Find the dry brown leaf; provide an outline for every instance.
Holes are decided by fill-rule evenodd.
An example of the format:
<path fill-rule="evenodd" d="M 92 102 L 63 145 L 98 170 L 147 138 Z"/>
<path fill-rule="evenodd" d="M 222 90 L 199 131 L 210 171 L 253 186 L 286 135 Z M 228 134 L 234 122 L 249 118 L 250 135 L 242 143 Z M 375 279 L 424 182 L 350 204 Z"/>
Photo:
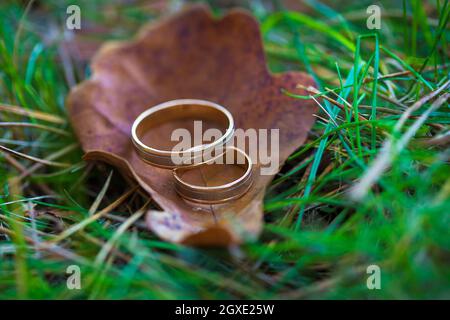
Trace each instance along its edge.
<path fill-rule="evenodd" d="M 100 160 L 114 165 L 125 174 L 132 176 L 148 192 L 164 211 L 148 211 L 146 219 L 148 227 L 163 239 L 193 245 L 216 245 L 223 246 L 255 239 L 262 229 L 263 217 L 262 201 L 265 189 L 273 177 L 257 175 L 254 185 L 248 193 L 236 201 L 224 204 L 209 206 L 192 205 L 186 202 L 176 194 L 171 171 L 154 167 L 144 163 L 134 151 L 130 138 L 131 125 L 138 114 L 151 106 L 168 100 L 186 98 L 204 99 L 216 102 L 228 108 L 235 118 L 236 128 L 280 129 L 280 162 L 284 162 L 289 155 L 304 142 L 308 131 L 314 122 L 313 113 L 316 107 L 309 101 L 297 100 L 284 95 L 282 89 L 302 94 L 307 92 L 296 88 L 297 84 L 305 86 L 313 85 L 313 79 L 304 73 L 294 72 L 272 75 L 267 69 L 258 23 L 249 14 L 236 9 L 217 21 L 204 6 L 194 6 L 172 17 L 144 28 L 137 38 L 127 43 L 111 43 L 104 45 L 92 62 L 93 78 L 76 87 L 70 94 L 68 104 L 70 119 L 86 153 L 85 160 Z"/>

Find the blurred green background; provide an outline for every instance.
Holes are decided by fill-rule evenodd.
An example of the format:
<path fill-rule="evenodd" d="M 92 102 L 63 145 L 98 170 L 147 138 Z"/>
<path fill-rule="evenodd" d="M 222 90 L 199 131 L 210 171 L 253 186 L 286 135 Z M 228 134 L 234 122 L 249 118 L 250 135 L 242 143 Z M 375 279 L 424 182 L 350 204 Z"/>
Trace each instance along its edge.
<path fill-rule="evenodd" d="M 260 23 L 269 66 L 272 71 L 301 70 L 313 75 L 323 95 L 316 95 L 321 110 L 305 144 L 292 155 L 267 191 L 265 202 L 265 228 L 258 241 L 224 249 L 199 249 L 163 242 L 146 229 L 143 219 L 131 220 L 148 198 L 141 190 L 117 206 L 115 201 L 130 188 L 117 171 L 103 164 L 86 163 L 81 160 L 82 152 L 68 121 L 64 103 L 70 88 L 90 76 L 89 60 L 104 41 L 129 39 L 146 23 L 180 10 L 188 1 L 55 1 L 1 1 L 0 10 L 0 299 L 222 299 L 237 298 L 254 299 L 450 299 L 450 233 L 449 105 L 444 103 L 435 109 L 431 100 L 421 104 L 410 114 L 400 131 L 395 128 L 401 116 L 419 99 L 440 88 L 442 95 L 449 92 L 448 83 L 449 76 L 448 23 L 450 8 L 447 0 L 423 1 L 247 1 L 207 1 L 216 15 L 221 16 L 230 8 L 239 6 L 251 11 Z M 412 134 L 407 143 L 390 155 L 390 168 L 378 176 L 377 182 L 359 204 L 349 198 L 348 191 L 370 169 L 385 140 L 398 141 Z M 66 30 L 67 8 L 71 3 L 80 6 L 82 27 L 79 31 Z M 377 4 L 381 10 L 381 29 L 367 29 L 367 7 Z M 81 290 L 68 290 L 67 266 L 77 265 L 81 272 Z M 368 265 L 378 265 L 381 271 L 381 289 L 368 290 Z M 45 242 L 59 236 L 59 240 L 51 247 Z M 101 212 L 101 219 L 91 221 L 92 214 Z M 363 116 L 365 121 L 356 120 L 355 114 Z"/>

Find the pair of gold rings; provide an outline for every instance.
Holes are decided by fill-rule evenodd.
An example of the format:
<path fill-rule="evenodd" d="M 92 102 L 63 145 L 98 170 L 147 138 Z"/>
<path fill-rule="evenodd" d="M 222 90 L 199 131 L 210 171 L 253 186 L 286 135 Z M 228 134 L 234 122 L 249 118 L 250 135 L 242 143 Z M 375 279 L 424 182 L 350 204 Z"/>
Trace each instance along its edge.
<path fill-rule="evenodd" d="M 249 156 L 243 151 L 227 144 L 232 139 L 234 132 L 234 121 L 232 115 L 226 108 L 210 101 L 194 99 L 180 99 L 162 103 L 148 109 L 139 115 L 133 123 L 131 134 L 132 141 L 137 153 L 142 160 L 151 165 L 172 170 L 177 193 L 186 200 L 201 203 L 223 203 L 240 197 L 250 189 L 253 180 L 252 173 L 252 162 Z M 204 143 L 206 132 L 210 132 L 210 142 Z"/>

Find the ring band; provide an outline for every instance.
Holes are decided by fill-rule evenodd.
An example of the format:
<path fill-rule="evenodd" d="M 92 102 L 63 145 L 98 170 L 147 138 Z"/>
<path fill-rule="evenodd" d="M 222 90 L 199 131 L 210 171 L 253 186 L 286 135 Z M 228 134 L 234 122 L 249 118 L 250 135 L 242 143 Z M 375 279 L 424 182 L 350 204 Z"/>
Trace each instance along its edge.
<path fill-rule="evenodd" d="M 202 157 L 206 152 L 210 152 L 216 148 L 220 148 L 230 140 L 234 132 L 234 121 L 230 112 L 223 107 L 210 101 L 194 99 L 179 99 L 162 103 L 146 110 L 137 117 L 133 124 L 131 132 L 131 137 L 135 148 L 139 156 L 145 161 L 153 165 L 164 168 L 172 168 L 202 162 Z M 221 130 L 222 135 L 211 143 L 205 144 L 197 144 L 185 150 L 179 151 L 173 151 L 173 142 L 168 135 L 172 134 L 173 130 L 186 126 L 191 127 L 195 121 L 200 121 L 209 125 L 209 127 Z M 149 138 L 150 142 L 144 143 L 144 136 Z M 173 159 L 182 159 L 176 161 Z"/>
<path fill-rule="evenodd" d="M 180 196 L 188 200 L 199 203 L 210 204 L 226 202 L 240 197 L 246 193 L 250 188 L 253 182 L 252 169 L 252 162 L 250 158 L 246 153 L 235 147 L 227 147 L 224 153 L 206 162 L 190 166 L 180 167 L 173 169 L 173 175 L 175 179 L 175 189 Z M 227 158 L 230 153 L 233 153 L 233 159 L 238 159 L 239 156 L 243 158 L 243 164 L 233 163 L 232 165 L 237 166 L 244 169 L 242 174 L 236 179 L 230 182 L 225 183 L 212 186 L 201 186 L 191 182 L 187 182 L 183 179 L 186 174 L 192 170 L 205 170 L 207 166 L 215 163 L 219 160 Z M 225 173 L 220 174 L 215 168 L 210 168 L 215 176 L 221 178 L 227 178 Z M 205 181 L 203 174 L 201 171 L 200 174 Z M 229 166 L 225 160 L 224 165 Z"/>

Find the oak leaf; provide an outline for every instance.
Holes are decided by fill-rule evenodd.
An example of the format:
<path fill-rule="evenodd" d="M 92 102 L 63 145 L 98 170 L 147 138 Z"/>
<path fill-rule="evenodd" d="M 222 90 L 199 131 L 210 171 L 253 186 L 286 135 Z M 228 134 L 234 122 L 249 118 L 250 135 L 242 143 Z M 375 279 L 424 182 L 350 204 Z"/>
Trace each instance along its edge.
<path fill-rule="evenodd" d="M 215 205 L 194 205 L 185 201 L 176 194 L 171 171 L 148 165 L 139 158 L 132 145 L 130 131 L 133 121 L 141 112 L 154 105 L 169 100 L 186 98 L 210 100 L 225 106 L 233 115 L 237 128 L 279 129 L 279 155 L 281 165 L 293 151 L 303 144 L 314 121 L 315 106 L 309 101 L 294 99 L 284 94 L 283 89 L 300 94 L 307 94 L 302 89 L 296 89 L 298 84 L 305 86 L 314 85 L 312 77 L 300 72 L 289 72 L 273 75 L 268 71 L 258 24 L 252 16 L 242 10 L 233 10 L 220 19 L 214 18 L 204 6 L 193 6 L 176 15 L 145 27 L 136 38 L 128 42 L 105 44 L 94 57 L 92 64 L 93 75 L 71 91 L 68 100 L 68 107 L 70 119 L 85 152 L 84 159 L 104 161 L 118 168 L 122 173 L 135 179 L 160 207 L 162 211 L 150 210 L 145 217 L 149 228 L 164 240 L 192 245 L 223 246 L 256 239 L 262 229 L 263 219 L 263 200 L 265 189 L 273 177 L 256 174 L 255 181 L 250 191 L 239 199 L 228 203 Z"/>

